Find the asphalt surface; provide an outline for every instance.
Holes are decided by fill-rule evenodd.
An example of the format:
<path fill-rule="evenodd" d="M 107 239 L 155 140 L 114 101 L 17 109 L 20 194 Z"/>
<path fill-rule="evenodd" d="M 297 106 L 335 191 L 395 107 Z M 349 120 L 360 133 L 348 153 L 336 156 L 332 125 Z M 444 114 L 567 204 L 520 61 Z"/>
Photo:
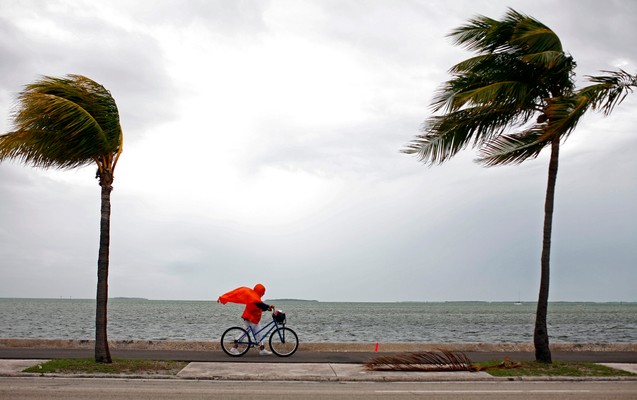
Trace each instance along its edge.
<path fill-rule="evenodd" d="M 174 379 L 170 380 L 122 379 L 115 382 L 111 379 L 97 379 L 73 378 L 57 379 L 33 377 L 29 378 L 16 377 L 12 378 L 0 378 L 0 400 L 106 400 L 123 399 L 146 400 L 192 400 L 213 399 L 236 400 L 261 400 L 265 399 L 288 400 L 415 400 L 456 399 L 473 400 L 635 400 L 637 396 L 637 381 L 612 382 L 604 381 L 562 381 L 524 382 L 516 381 L 428 382 L 346 382 L 286 382 L 270 380 L 252 381 L 217 381 Z"/>
<path fill-rule="evenodd" d="M 375 357 L 394 354 L 385 352 L 347 352 L 299 351 L 290 357 L 260 356 L 253 350 L 241 357 L 230 357 L 221 351 L 167 350 L 151 350 L 111 349 L 111 357 L 134 359 L 163 360 L 171 360 L 193 362 L 272 363 L 311 363 L 346 364 L 360 364 Z M 0 349 L 0 359 L 35 359 L 76 358 L 90 358 L 94 356 L 94 349 L 32 348 L 5 347 Z M 573 351 L 571 352 L 552 352 L 553 361 L 562 361 L 608 363 L 630 363 L 637 364 L 637 352 L 589 351 Z M 474 362 L 502 360 L 507 356 L 516 361 L 534 360 L 534 354 L 530 352 L 513 352 L 500 351 L 496 352 L 463 352 Z"/>

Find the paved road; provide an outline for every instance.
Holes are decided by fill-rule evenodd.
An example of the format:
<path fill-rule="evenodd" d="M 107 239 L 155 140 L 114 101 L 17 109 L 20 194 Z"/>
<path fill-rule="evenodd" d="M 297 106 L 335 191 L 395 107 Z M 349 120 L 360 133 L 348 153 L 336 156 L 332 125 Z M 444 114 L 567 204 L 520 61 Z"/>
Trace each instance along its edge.
<path fill-rule="evenodd" d="M 360 363 L 380 355 L 386 355 L 391 353 L 357 352 L 306 352 L 300 351 L 288 358 L 283 358 L 274 356 L 262 357 L 252 351 L 242 357 L 232 358 L 219 351 L 185 351 L 163 350 L 119 350 L 111 349 L 112 357 L 135 359 L 173 360 L 195 362 L 258 362 L 325 363 Z M 0 348 L 0 359 L 41 359 L 64 358 L 91 358 L 94 354 L 93 349 L 32 348 Z M 552 352 L 554 361 L 570 361 L 608 363 L 637 363 L 637 352 L 581 352 Z M 502 360 L 506 355 L 517 361 L 533 360 L 535 354 L 528 352 L 465 352 L 473 362 L 492 360 Z"/>
<path fill-rule="evenodd" d="M 567 399 L 590 400 L 634 400 L 637 396 L 637 381 L 599 382 L 403 382 L 342 383 L 326 382 L 243 382 L 176 380 L 146 380 L 51 378 L 0 378 L 0 400 L 72 400 L 89 398 L 93 400 L 120 399 L 154 400 L 173 399 L 226 399 L 230 400 L 271 399 L 346 400 L 403 399 L 459 399 L 520 400 L 524 399 L 543 400 L 563 400 Z"/>

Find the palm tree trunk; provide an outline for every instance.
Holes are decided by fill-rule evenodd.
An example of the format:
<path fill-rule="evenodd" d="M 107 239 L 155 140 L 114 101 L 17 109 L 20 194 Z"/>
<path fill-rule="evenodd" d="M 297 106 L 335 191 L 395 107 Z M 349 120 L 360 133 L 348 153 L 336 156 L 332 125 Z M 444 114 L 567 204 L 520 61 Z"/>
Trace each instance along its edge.
<path fill-rule="evenodd" d="M 548 179 L 545 203 L 545 213 L 543 233 L 543 245 L 541 259 L 541 274 L 540 287 L 536 315 L 534 335 L 535 356 L 537 362 L 551 363 L 552 361 L 549 345 L 549 338 L 547 328 L 547 315 L 549 292 L 550 270 L 550 258 L 552 226 L 556 180 L 557 176 L 559 156 L 559 138 L 554 138 L 551 144 L 551 152 L 548 175 Z"/>
<path fill-rule="evenodd" d="M 99 245 L 98 268 L 96 317 L 95 346 L 95 361 L 102 363 L 112 363 L 107 337 L 107 312 L 108 290 L 109 255 L 110 237 L 110 217 L 111 209 L 110 198 L 112 190 L 112 175 L 110 171 L 106 170 L 100 173 L 101 199 L 100 245 Z"/>

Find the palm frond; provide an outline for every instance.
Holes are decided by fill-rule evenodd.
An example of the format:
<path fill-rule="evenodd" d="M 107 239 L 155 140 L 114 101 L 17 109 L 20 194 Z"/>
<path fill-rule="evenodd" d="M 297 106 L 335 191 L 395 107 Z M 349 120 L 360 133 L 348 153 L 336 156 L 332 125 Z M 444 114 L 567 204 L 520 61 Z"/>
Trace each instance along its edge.
<path fill-rule="evenodd" d="M 536 19 L 509 8 L 502 20 L 495 20 L 481 15 L 473 18 L 468 23 L 453 30 L 448 36 L 453 37 L 455 44 L 481 54 L 503 52 L 522 54 L 535 53 L 551 50 L 562 51 L 561 43 L 558 36 L 550 29 Z"/>
<path fill-rule="evenodd" d="M 422 134 L 418 135 L 400 151 L 406 154 L 412 154 L 417 156 L 418 160 L 431 165 L 440 164 L 454 156 L 458 152 L 467 147 L 469 143 L 465 139 L 462 133 L 458 134 L 454 132 L 449 132 L 442 134 L 429 130 L 425 130 Z"/>
<path fill-rule="evenodd" d="M 470 82 L 470 77 L 449 81 L 437 92 L 431 106 L 433 112 L 439 111 L 443 108 L 445 112 L 456 112 L 464 108 L 471 107 L 486 107 L 507 104 L 512 105 L 520 103 L 528 104 L 528 96 L 529 86 L 522 82 L 510 81 Z"/>
<path fill-rule="evenodd" d="M 511 38 L 511 44 L 517 48 L 521 49 L 526 54 L 540 53 L 546 51 L 563 52 L 562 46 L 558 36 L 549 28 L 540 22 L 528 16 L 519 20 L 516 25 L 516 28 Z"/>
<path fill-rule="evenodd" d="M 454 105 L 456 109 L 466 104 L 485 106 L 496 104 L 502 105 L 507 104 L 512 106 L 529 107 L 529 102 L 534 104 L 535 96 L 532 96 L 529 101 L 529 92 L 533 89 L 523 82 L 515 81 L 499 81 L 474 89 L 459 93 L 455 98 Z"/>
<path fill-rule="evenodd" d="M 595 85 L 588 86 L 579 91 L 580 94 L 589 98 L 592 103 L 592 108 L 601 110 L 606 115 L 610 114 L 616 105 L 620 104 L 624 100 L 628 93 L 633 92 L 633 87 L 637 87 L 637 75 L 632 75 L 621 69 L 618 71 L 601 71 L 609 74 L 598 76 L 588 76 L 589 80 L 595 83 Z"/>
<path fill-rule="evenodd" d="M 550 92 L 537 82 L 545 78 L 544 74 L 538 73 L 537 69 L 510 58 L 506 60 L 499 56 L 489 56 L 471 65 L 472 70 L 458 73 L 443 85 L 435 94 L 431 107 L 433 112 L 437 112 L 443 109 L 447 111 L 455 111 L 466 106 L 512 106 L 528 109 L 539 109 L 545 98 L 550 96 Z M 459 69 L 466 66 L 456 65 Z"/>
<path fill-rule="evenodd" d="M 476 161 L 487 166 L 514 164 L 519 164 L 526 160 L 536 158 L 546 146 L 550 145 L 550 141 L 542 140 L 544 132 L 541 126 L 536 126 L 521 133 L 505 135 L 501 135 L 488 142 L 485 146 L 481 148 L 478 159 Z"/>
<path fill-rule="evenodd" d="M 565 140 L 576 127 L 583 116 L 591 108 L 597 108 L 602 110 L 607 114 L 612 110 L 614 106 L 620 103 L 636 84 L 636 77 L 621 70 L 616 72 L 605 71 L 610 75 L 591 77 L 591 80 L 597 84 L 586 87 L 574 94 L 557 97 L 549 99 L 545 111 L 547 122 L 520 133 L 500 136 L 489 142 L 481 149 L 478 161 L 488 166 L 507 164 L 518 164 L 528 159 L 537 157 L 542 149 L 548 146 L 555 137 Z"/>
<path fill-rule="evenodd" d="M 493 25 L 496 21 L 483 15 L 477 15 L 466 23 L 452 30 L 447 36 L 454 40 L 454 45 L 463 46 L 468 48 L 471 50 L 477 50 L 471 46 L 480 44 L 484 38 L 489 27 Z"/>
<path fill-rule="evenodd" d="M 365 367 L 370 370 L 383 371 L 471 371 L 475 370 L 468 356 L 461 352 L 456 352 L 445 350 L 438 351 L 405 353 L 401 353 L 394 355 L 382 356 L 371 359 L 364 362 Z"/>
<path fill-rule="evenodd" d="M 571 57 L 567 56 L 562 53 L 547 52 L 536 54 L 529 54 L 522 56 L 514 56 L 506 54 L 484 55 L 475 57 L 457 64 L 449 70 L 455 75 L 450 80 L 444 83 L 434 96 L 431 106 L 433 112 L 437 112 L 443 109 L 447 111 L 455 111 L 469 104 L 497 104 L 537 110 L 544 108 L 545 99 L 554 96 L 553 92 L 557 91 L 570 92 L 573 85 L 571 74 L 574 64 Z"/>
<path fill-rule="evenodd" d="M 579 94 L 554 98 L 550 99 L 546 108 L 545 113 L 548 119 L 548 123 L 544 130 L 541 140 L 549 140 L 553 137 L 559 137 L 566 138 L 575 128 L 585 113 L 593 104 L 589 97 Z"/>
<path fill-rule="evenodd" d="M 434 116 L 425 121 L 422 132 L 401 151 L 407 154 L 415 154 L 419 160 L 430 165 L 439 164 L 450 159 L 460 151 L 469 146 L 479 146 L 497 136 L 512 126 L 516 126 L 528 118 L 528 111 L 516 109 L 511 107 L 474 107 L 460 110 L 440 116 Z"/>
<path fill-rule="evenodd" d="M 490 62 L 493 58 L 493 54 L 481 54 L 476 56 L 460 62 L 455 65 L 449 69 L 450 73 L 455 75 L 478 70 L 480 66 Z"/>
<path fill-rule="evenodd" d="M 448 35 L 453 38 L 455 44 L 464 47 L 469 50 L 484 54 L 512 52 L 516 50 L 511 41 L 520 22 L 528 18 L 530 18 L 510 8 L 502 20 L 497 20 L 481 15 L 475 17 L 466 24 L 455 29 Z"/>
<path fill-rule="evenodd" d="M 547 70 L 553 70 L 561 66 L 566 64 L 566 55 L 561 51 L 549 50 L 520 55 L 521 60 L 527 63 L 532 64 L 537 67 L 539 66 Z"/>

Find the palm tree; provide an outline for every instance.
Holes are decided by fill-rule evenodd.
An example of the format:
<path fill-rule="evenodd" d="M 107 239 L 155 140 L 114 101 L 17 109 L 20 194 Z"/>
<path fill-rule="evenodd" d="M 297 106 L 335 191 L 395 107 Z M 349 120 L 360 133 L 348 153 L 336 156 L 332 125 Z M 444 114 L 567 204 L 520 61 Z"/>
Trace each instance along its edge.
<path fill-rule="evenodd" d="M 588 108 L 602 108 L 608 113 L 625 95 L 627 78 L 621 74 L 590 78 L 597 83 L 576 93 L 573 80 L 576 63 L 563 49 L 558 36 L 550 29 L 536 19 L 510 9 L 501 21 L 479 15 L 450 34 L 457 44 L 476 52 L 476 56 L 451 67 L 452 78 L 444 84 L 435 97 L 432 106 L 433 113 L 444 112 L 427 119 L 420 134 L 403 149 L 404 153 L 417 155 L 420 161 L 433 165 L 443 163 L 468 146 L 478 148 L 480 152 L 479 162 L 488 166 L 519 163 L 537 157 L 546 146 L 551 148 L 545 206 L 540 284 L 534 332 L 535 357 L 537 361 L 551 363 L 551 357 L 546 319 L 548 306 L 552 220 L 560 144 L 567 137 Z"/>
<path fill-rule="evenodd" d="M 554 206 L 554 196 L 558 166 L 560 142 L 566 139 L 577 125 L 583 115 L 590 109 L 597 109 L 608 115 L 626 96 L 637 84 L 637 78 L 622 70 L 617 71 L 604 71 L 609 75 L 592 76 L 588 78 L 595 84 L 586 87 L 573 94 L 549 99 L 543 115 L 538 120 L 545 120 L 544 124 L 536 123 L 533 128 L 510 134 L 503 134 L 486 143 L 481 150 L 478 161 L 488 165 L 518 164 L 530 158 L 535 158 L 544 147 L 551 146 L 551 150 L 545 208 L 543 246 L 541 260 L 541 279 L 534 334 L 534 342 L 537 361 L 551 362 L 546 322 L 548 303 L 552 218 Z"/>
<path fill-rule="evenodd" d="M 122 150 L 123 138 L 117 106 L 109 91 L 101 85 L 86 77 L 77 75 L 69 75 L 63 78 L 43 77 L 34 83 L 27 85 L 17 98 L 17 108 L 12 116 L 14 127 L 13 131 L 0 136 L 0 160 L 15 159 L 35 167 L 69 169 L 80 167 L 95 163 L 97 167 L 96 177 L 101 187 L 101 215 L 96 307 L 95 362 L 112 363 L 107 338 L 107 314 L 111 194 L 114 170 Z"/>

